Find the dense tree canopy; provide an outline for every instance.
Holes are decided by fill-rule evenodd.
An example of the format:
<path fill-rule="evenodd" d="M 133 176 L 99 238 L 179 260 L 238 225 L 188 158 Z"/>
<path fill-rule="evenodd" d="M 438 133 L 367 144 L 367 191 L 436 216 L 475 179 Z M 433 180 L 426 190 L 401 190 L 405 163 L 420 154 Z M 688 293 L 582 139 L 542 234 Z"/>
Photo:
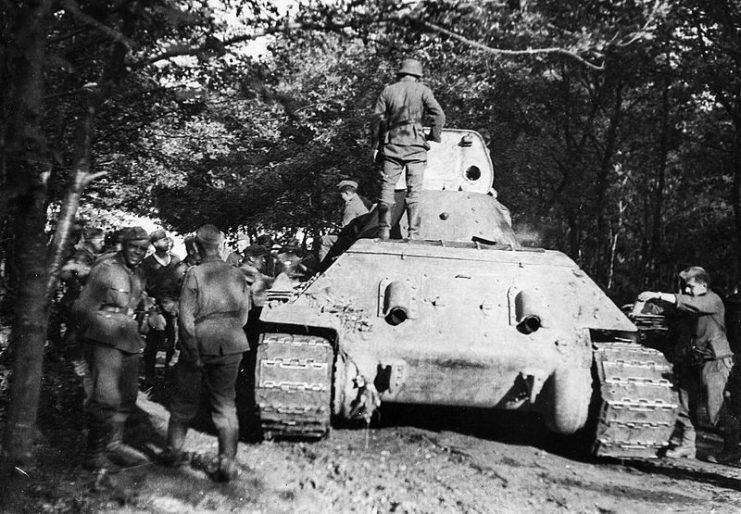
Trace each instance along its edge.
<path fill-rule="evenodd" d="M 444 106 L 451 126 L 481 129 L 489 136 L 497 174 L 495 186 L 514 213 L 524 241 L 565 250 L 612 293 L 623 298 L 651 282 L 668 286 L 677 267 L 697 261 L 719 273 L 726 288 L 737 282 L 741 207 L 738 2 L 698 0 L 676 4 L 662 1 L 524 2 L 312 2 L 160 2 L 145 3 L 53 2 L 44 71 L 44 151 L 50 163 L 49 201 L 59 201 L 79 165 L 82 114 L 95 97 L 90 173 L 102 172 L 87 190 L 86 206 L 123 209 L 159 218 L 174 230 L 188 231 L 207 220 L 217 220 L 226 231 L 321 234 L 336 221 L 337 198 L 330 192 L 338 177 L 358 177 L 367 196 L 375 197 L 377 185 L 368 157 L 368 118 L 375 97 L 402 57 L 414 56 L 425 62 L 426 78 Z M 265 56 L 255 57 L 248 44 L 256 38 L 270 47 Z M 719 241 L 735 242 L 708 256 L 701 250 Z"/>

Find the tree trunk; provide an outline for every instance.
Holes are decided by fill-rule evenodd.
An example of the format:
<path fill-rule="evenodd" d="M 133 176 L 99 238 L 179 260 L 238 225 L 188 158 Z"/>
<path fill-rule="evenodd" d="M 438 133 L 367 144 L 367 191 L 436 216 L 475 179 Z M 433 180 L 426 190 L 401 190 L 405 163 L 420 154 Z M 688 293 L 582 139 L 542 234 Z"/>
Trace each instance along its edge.
<path fill-rule="evenodd" d="M 92 140 L 93 122 L 98 102 L 97 97 L 88 97 L 86 108 L 80 119 L 74 169 L 74 174 L 68 186 L 63 199 L 49 253 L 49 279 L 47 289 L 47 301 L 51 301 L 57 286 L 63 258 L 70 243 L 70 236 L 83 191 L 89 183 L 106 173 L 102 172 L 90 174 L 90 155 Z"/>
<path fill-rule="evenodd" d="M 8 205 L 12 208 L 15 221 L 16 254 L 20 279 L 11 338 L 13 361 L 10 403 L 7 412 L 0 463 L 0 483 L 8 484 L 13 475 L 13 469 L 21 464 L 30 454 L 35 428 L 40 391 L 43 354 L 48 322 L 48 304 L 45 300 L 47 284 L 46 240 L 45 233 L 47 200 L 45 182 L 50 170 L 41 126 L 42 112 L 43 76 L 47 33 L 50 19 L 51 0 L 26 1 L 14 27 L 13 40 L 7 57 L 14 73 L 8 84 L 10 90 L 8 97 L 13 112 L 6 127 L 6 154 L 9 161 L 4 185 Z"/>
<path fill-rule="evenodd" d="M 741 269 L 741 125 L 734 123 L 735 133 L 733 162 L 733 184 L 732 203 L 734 212 L 735 230 L 735 244 L 736 250 L 734 253 L 736 257 L 734 264 L 733 276 L 734 284 L 738 279 L 738 274 Z"/>
<path fill-rule="evenodd" d="M 654 190 L 651 196 L 653 200 L 652 206 L 652 230 L 650 242 L 648 263 L 651 280 L 657 281 L 662 252 L 663 206 L 667 160 L 669 151 L 669 115 L 670 108 L 669 85 L 665 84 L 662 91 L 661 120 L 657 159 L 656 164 Z"/>

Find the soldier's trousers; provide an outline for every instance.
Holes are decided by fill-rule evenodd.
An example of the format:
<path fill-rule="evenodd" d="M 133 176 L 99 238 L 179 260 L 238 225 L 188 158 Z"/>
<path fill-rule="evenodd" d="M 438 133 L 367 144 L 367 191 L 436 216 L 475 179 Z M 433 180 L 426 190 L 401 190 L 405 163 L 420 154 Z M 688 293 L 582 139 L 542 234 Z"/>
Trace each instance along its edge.
<path fill-rule="evenodd" d="M 91 424 L 104 425 L 112 421 L 121 422 L 125 421 L 134 409 L 136 403 L 138 383 L 139 354 L 131 354 L 123 352 L 111 346 L 85 340 L 84 347 L 85 358 L 88 364 L 92 386 L 91 394 L 85 408 Z"/>
<path fill-rule="evenodd" d="M 700 413 L 704 409 L 711 424 L 715 425 L 718 421 L 724 401 L 724 391 L 733 363 L 733 357 L 727 357 L 705 362 L 702 366 L 681 365 L 674 368 L 678 380 L 680 403 L 680 409 L 677 424 L 687 430 L 692 430 L 694 425 L 697 424 Z"/>
<path fill-rule="evenodd" d="M 172 358 L 175 351 L 177 318 L 163 310 L 162 314 L 165 320 L 165 330 L 160 330 L 150 329 L 146 337 L 146 344 L 143 357 L 144 369 L 144 374 L 147 379 L 154 379 L 156 370 L 156 357 L 158 350 L 163 349 L 166 353 L 166 366 Z"/>
<path fill-rule="evenodd" d="M 426 152 L 421 155 L 414 154 L 410 159 L 397 158 L 387 155 L 384 158 L 381 176 L 382 180 L 380 202 L 389 205 L 393 205 L 395 200 L 395 189 L 405 165 L 406 167 L 406 176 L 407 194 L 406 199 L 407 205 L 415 205 L 421 196 L 424 177 L 424 173 L 426 166 Z"/>
<path fill-rule="evenodd" d="M 175 367 L 176 379 L 176 389 L 170 407 L 171 419 L 186 425 L 195 417 L 198 411 L 201 395 L 202 384 L 205 385 L 210 403 L 212 415 L 212 419 L 217 430 L 239 429 L 235 400 L 236 396 L 235 385 L 242 357 L 242 353 L 227 355 L 202 356 L 203 368 L 195 368 L 190 362 L 179 360 Z"/>

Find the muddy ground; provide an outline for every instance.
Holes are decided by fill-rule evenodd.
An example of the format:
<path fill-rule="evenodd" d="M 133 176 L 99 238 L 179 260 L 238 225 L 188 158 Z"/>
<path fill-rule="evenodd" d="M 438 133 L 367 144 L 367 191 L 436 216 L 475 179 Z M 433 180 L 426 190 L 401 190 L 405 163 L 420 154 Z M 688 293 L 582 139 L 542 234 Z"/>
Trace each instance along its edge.
<path fill-rule="evenodd" d="M 741 468 L 714 465 L 699 460 L 597 461 L 587 458 L 572 441 L 550 436 L 537 416 L 436 408 L 384 408 L 382 417 L 369 428 L 337 428 L 328 439 L 315 443 L 245 442 L 240 446 L 238 459 L 243 471 L 233 484 L 214 484 L 200 468 L 170 469 L 151 463 L 113 475 L 95 476 L 82 470 L 83 427 L 79 392 L 74 375 L 47 373 L 36 462 L 22 470 L 17 493 L 6 496 L 5 512 L 138 512 L 169 513 L 208 512 L 363 512 L 582 512 L 591 513 L 646 512 L 741 512 Z M 162 449 L 168 416 L 160 394 L 140 395 L 139 410 L 127 432 L 130 443 L 152 457 Z M 203 453 L 215 450 L 216 440 L 204 420 L 190 433 L 187 444 L 190 450 Z M 720 442 L 716 434 L 702 433 L 700 456 L 718 450 Z"/>

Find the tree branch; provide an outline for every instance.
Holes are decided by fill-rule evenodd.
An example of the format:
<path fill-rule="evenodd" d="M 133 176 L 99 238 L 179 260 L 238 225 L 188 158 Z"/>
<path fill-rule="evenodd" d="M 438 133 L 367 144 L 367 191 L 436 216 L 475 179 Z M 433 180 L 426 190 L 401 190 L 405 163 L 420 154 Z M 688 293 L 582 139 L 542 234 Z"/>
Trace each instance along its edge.
<path fill-rule="evenodd" d="M 203 43 L 198 45 L 182 44 L 174 44 L 168 49 L 154 56 L 132 64 L 132 69 L 141 69 L 160 61 L 182 56 L 194 55 L 211 50 L 225 49 L 230 46 L 262 37 L 297 30 L 320 30 L 326 32 L 338 32 L 344 29 L 357 27 L 357 21 L 351 21 L 340 23 L 329 22 L 321 23 L 299 21 L 297 22 L 288 22 L 256 31 L 250 34 L 244 34 L 221 41 L 215 38 L 209 38 Z M 375 20 L 379 22 L 394 20 L 398 20 L 397 16 L 387 19 Z"/>
<path fill-rule="evenodd" d="M 590 62 L 573 52 L 560 47 L 532 48 L 524 50 L 513 50 L 493 48 L 486 45 L 469 39 L 444 28 L 424 20 L 412 19 L 412 21 L 428 29 L 445 35 L 469 46 L 473 47 L 491 54 L 513 56 L 547 54 L 558 54 L 566 56 L 577 61 L 586 67 L 596 71 L 605 71 L 604 64 L 597 65 Z"/>
<path fill-rule="evenodd" d="M 131 49 L 136 47 L 136 43 L 116 30 L 102 23 L 83 12 L 75 0 L 61 0 L 60 4 L 61 4 L 64 10 L 76 18 L 83 23 L 96 29 L 115 41 L 121 43 Z"/>

